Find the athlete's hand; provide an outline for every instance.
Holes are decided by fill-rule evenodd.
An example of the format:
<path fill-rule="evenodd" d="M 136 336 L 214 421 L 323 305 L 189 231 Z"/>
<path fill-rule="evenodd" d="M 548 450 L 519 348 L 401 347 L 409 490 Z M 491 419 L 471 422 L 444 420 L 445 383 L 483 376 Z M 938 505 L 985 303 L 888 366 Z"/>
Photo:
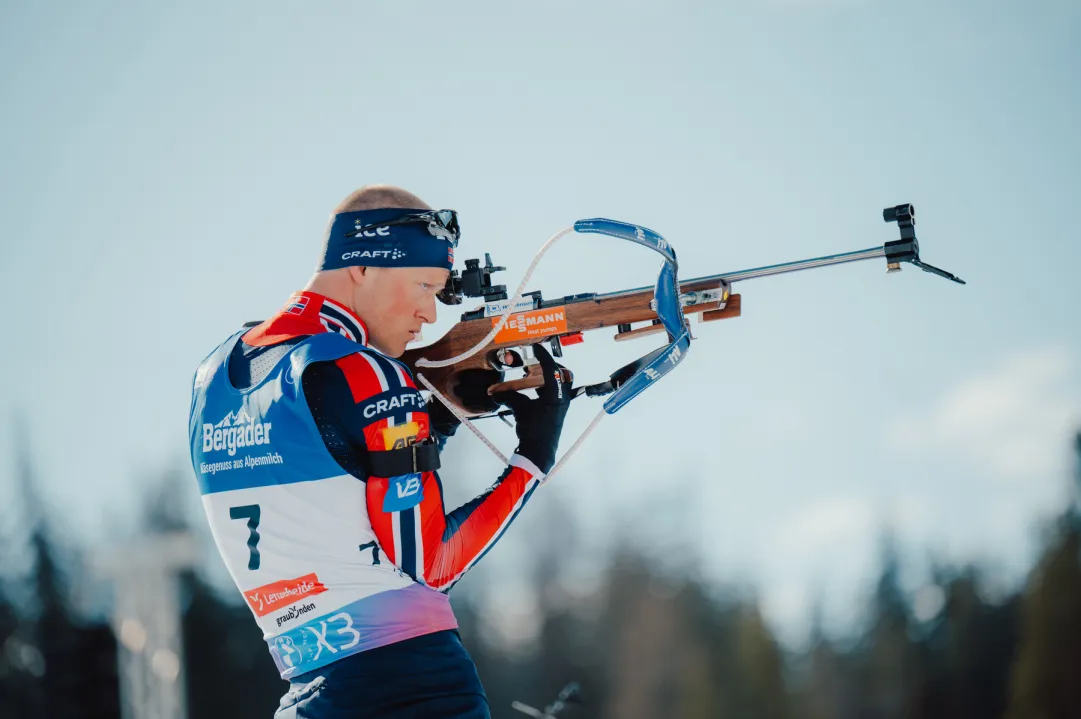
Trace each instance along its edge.
<path fill-rule="evenodd" d="M 458 384 L 454 390 L 454 394 L 459 401 L 459 406 L 478 408 L 486 412 L 492 412 L 499 409 L 499 403 L 487 393 L 491 383 L 491 375 L 495 372 L 464 372 L 459 375 Z M 432 433 L 447 438 L 453 436 L 461 422 L 445 404 L 433 395 L 426 404 Z"/>
<path fill-rule="evenodd" d="M 437 398 L 433 395 L 429 400 L 427 404 L 427 410 L 432 434 L 436 434 L 448 438 L 454 435 L 461 421 Z"/>
<path fill-rule="evenodd" d="M 557 364 L 542 342 L 532 346 L 544 377 L 544 385 L 537 389 L 538 399 L 532 399 L 519 392 L 509 391 L 496 393 L 491 397 L 496 401 L 509 407 L 514 415 L 519 443 L 516 452 L 527 458 L 546 474 L 554 466 L 557 448 L 565 417 L 574 394 L 569 372 L 561 365 Z"/>

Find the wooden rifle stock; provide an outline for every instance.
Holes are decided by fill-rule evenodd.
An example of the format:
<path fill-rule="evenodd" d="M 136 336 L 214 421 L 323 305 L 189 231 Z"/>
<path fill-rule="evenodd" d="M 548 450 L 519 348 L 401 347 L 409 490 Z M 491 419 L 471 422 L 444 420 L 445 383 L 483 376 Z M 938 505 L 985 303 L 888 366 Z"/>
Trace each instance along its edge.
<path fill-rule="evenodd" d="M 562 337 L 608 327 L 620 327 L 615 340 L 620 341 L 665 331 L 651 305 L 654 295 L 652 289 L 593 296 L 575 296 L 544 302 L 540 308 L 511 314 L 505 326 L 489 344 L 472 356 L 451 366 L 436 368 L 415 366 L 418 359 L 443 360 L 456 356 L 472 348 L 490 332 L 498 317 L 481 317 L 460 321 L 440 339 L 431 345 L 406 351 L 401 358 L 415 374 L 422 374 L 442 393 L 461 407 L 466 413 L 476 415 L 492 411 L 496 405 L 485 397 L 494 392 L 535 388 L 544 384 L 539 372 L 527 364 L 525 377 L 504 382 L 505 371 L 509 363 L 501 362 L 497 350 L 526 346 L 555 337 Z M 718 300 L 683 305 L 685 315 L 701 313 L 703 322 L 741 316 L 741 297 L 737 294 L 728 297 L 726 302 Z M 721 289 L 717 280 L 690 281 L 680 287 L 681 294 Z M 658 322 L 633 329 L 626 326 L 639 322 Z"/>

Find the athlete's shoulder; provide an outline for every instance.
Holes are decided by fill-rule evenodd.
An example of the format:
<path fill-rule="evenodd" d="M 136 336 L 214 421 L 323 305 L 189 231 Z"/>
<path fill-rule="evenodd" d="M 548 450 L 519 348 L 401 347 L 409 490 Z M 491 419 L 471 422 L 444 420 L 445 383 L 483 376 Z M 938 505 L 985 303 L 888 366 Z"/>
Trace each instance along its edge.
<path fill-rule="evenodd" d="M 377 351 L 370 347 L 364 347 L 335 360 L 334 364 L 340 369 L 345 378 L 355 402 L 385 394 L 419 394 L 411 373 L 406 365 Z"/>
<path fill-rule="evenodd" d="M 272 345 L 291 338 L 329 333 L 341 336 L 362 346 L 367 344 L 368 332 L 365 323 L 349 309 L 320 294 L 309 291 L 293 293 L 281 309 L 267 320 L 248 328 L 243 340 L 250 345 Z"/>
<path fill-rule="evenodd" d="M 218 367 L 224 363 L 230 351 L 237 339 L 246 329 L 242 329 L 226 338 L 206 355 L 198 365 L 193 376 L 193 388 L 197 389 L 203 386 L 214 373 Z"/>

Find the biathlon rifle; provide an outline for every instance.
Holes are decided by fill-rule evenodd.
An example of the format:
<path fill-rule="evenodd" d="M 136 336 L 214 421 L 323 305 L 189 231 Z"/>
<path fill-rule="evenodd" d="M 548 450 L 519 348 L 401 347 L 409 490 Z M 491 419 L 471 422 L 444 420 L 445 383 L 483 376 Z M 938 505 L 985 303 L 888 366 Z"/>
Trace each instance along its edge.
<path fill-rule="evenodd" d="M 495 266 L 487 252 L 483 266 L 478 259 L 470 259 L 461 273 L 453 271 L 439 297 L 446 304 L 460 304 L 465 297 L 483 299 L 482 307 L 463 313 L 459 322 L 434 344 L 406 351 L 401 359 L 468 415 L 476 418 L 501 414 L 486 396 L 499 391 L 535 388 L 544 384 L 538 367 L 529 350 L 531 344 L 548 341 L 553 355 L 562 357 L 563 348 L 583 341 L 583 332 L 615 326 L 615 341 L 624 341 L 667 331 L 669 343 L 612 373 L 607 381 L 575 389 L 591 396 L 617 393 L 604 407 L 611 414 L 680 362 L 691 342 L 687 316 L 698 315 L 703 323 L 741 316 L 741 295 L 732 292 L 735 282 L 857 261 L 885 258 L 888 273 L 898 272 L 904 262 L 962 285 L 965 281 L 920 259 L 912 204 L 903 204 L 883 210 L 883 221 L 898 223 L 900 238 L 878 247 L 678 281 L 675 252 L 664 238 L 647 228 L 603 219 L 583 220 L 549 240 L 540 253 L 563 234 L 573 231 L 607 234 L 650 247 L 666 257 L 657 285 L 604 293 L 584 293 L 546 300 L 539 291 L 517 294 L 517 302 L 508 301 L 506 285 L 492 285 L 492 275 L 507 268 Z M 507 371 L 521 369 L 526 373 L 518 379 L 507 379 Z M 445 362 L 474 348 L 473 354 L 449 365 Z"/>

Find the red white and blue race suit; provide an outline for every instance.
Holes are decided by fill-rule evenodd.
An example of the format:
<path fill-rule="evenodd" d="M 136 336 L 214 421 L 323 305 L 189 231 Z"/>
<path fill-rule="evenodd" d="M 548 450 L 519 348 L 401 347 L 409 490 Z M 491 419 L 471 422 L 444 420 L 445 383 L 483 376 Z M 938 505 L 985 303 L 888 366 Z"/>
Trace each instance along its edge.
<path fill-rule="evenodd" d="M 495 483 L 481 495 L 447 515 L 438 474 L 433 471 L 390 477 L 368 476 L 364 455 L 427 440 L 433 432 L 424 402 L 407 367 L 368 346 L 366 325 L 346 308 L 312 292 L 294 294 L 279 314 L 254 327 L 237 332 L 206 358 L 195 375 L 189 426 L 191 456 L 213 537 L 229 571 L 260 627 L 282 678 L 294 679 L 361 653 L 457 628 L 446 592 L 493 546 L 529 499 L 544 471 L 517 453 Z"/>

